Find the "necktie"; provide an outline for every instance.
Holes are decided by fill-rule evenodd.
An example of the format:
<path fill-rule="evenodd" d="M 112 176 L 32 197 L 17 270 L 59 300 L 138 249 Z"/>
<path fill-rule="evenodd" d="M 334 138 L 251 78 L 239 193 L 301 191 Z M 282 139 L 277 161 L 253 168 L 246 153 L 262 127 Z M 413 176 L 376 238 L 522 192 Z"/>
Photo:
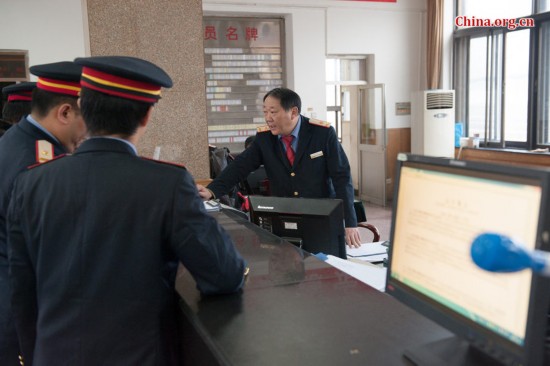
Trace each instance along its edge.
<path fill-rule="evenodd" d="M 281 139 L 285 145 L 286 149 L 286 155 L 289 161 L 291 166 L 293 165 L 295 156 L 295 153 L 291 145 L 292 141 L 294 137 L 293 135 L 289 135 L 287 136 L 283 136 Z"/>

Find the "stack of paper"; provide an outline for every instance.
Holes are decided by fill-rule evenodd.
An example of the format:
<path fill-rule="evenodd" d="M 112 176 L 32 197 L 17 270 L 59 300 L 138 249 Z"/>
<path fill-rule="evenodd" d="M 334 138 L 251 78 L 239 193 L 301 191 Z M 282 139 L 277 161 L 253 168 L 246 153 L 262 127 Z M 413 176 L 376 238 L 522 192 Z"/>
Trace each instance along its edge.
<path fill-rule="evenodd" d="M 339 258 L 328 254 L 325 262 L 335 267 L 353 277 L 361 281 L 382 292 L 386 291 L 385 290 L 387 268 L 383 267 L 377 266 L 366 263 L 365 264 L 357 263 Z"/>
<path fill-rule="evenodd" d="M 381 262 L 388 257 L 387 251 L 388 247 L 387 241 L 380 241 L 382 242 L 364 243 L 358 248 L 346 248 L 348 258 L 351 258 L 363 261 L 372 262 Z"/>

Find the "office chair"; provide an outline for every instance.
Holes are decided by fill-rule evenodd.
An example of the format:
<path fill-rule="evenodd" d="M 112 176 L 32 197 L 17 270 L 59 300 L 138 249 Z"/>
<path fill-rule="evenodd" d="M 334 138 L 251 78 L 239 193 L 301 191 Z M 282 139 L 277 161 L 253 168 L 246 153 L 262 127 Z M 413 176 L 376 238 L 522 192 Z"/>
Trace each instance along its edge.
<path fill-rule="evenodd" d="M 371 224 L 367 223 L 366 212 L 362 201 L 358 200 L 354 200 L 354 207 L 358 223 L 358 228 L 362 229 L 366 229 L 372 233 L 373 237 L 372 242 L 376 242 L 380 241 L 380 233 L 377 227 Z M 361 241 L 366 243 L 366 240 L 362 240 L 366 237 L 365 230 L 360 230 Z"/>

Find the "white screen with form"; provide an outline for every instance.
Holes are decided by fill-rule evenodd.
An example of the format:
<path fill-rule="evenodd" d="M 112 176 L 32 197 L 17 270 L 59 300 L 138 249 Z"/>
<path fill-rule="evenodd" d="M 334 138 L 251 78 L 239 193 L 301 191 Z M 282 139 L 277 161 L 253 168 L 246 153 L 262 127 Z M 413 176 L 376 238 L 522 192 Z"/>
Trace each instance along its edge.
<path fill-rule="evenodd" d="M 541 188 L 533 185 L 512 183 L 466 176 L 405 166 L 401 172 L 394 228 L 391 276 L 447 307 L 519 344 L 524 342 L 528 311 L 531 281 L 531 271 L 506 274 L 487 273 L 475 266 L 470 257 L 471 243 L 476 236 L 485 232 L 494 232 L 507 235 L 531 249 L 535 248 L 541 196 Z"/>

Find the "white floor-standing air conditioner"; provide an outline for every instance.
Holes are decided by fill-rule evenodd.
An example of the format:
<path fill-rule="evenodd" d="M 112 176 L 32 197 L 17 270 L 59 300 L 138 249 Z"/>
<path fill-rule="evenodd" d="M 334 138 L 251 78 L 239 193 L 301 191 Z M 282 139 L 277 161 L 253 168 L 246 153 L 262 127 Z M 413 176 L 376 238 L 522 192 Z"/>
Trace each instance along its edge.
<path fill-rule="evenodd" d="M 413 154 L 426 155 L 440 157 L 448 157 L 453 158 L 455 154 L 455 106 L 454 90 L 426 90 L 424 91 L 414 92 L 412 96 L 411 115 L 411 149 Z"/>

